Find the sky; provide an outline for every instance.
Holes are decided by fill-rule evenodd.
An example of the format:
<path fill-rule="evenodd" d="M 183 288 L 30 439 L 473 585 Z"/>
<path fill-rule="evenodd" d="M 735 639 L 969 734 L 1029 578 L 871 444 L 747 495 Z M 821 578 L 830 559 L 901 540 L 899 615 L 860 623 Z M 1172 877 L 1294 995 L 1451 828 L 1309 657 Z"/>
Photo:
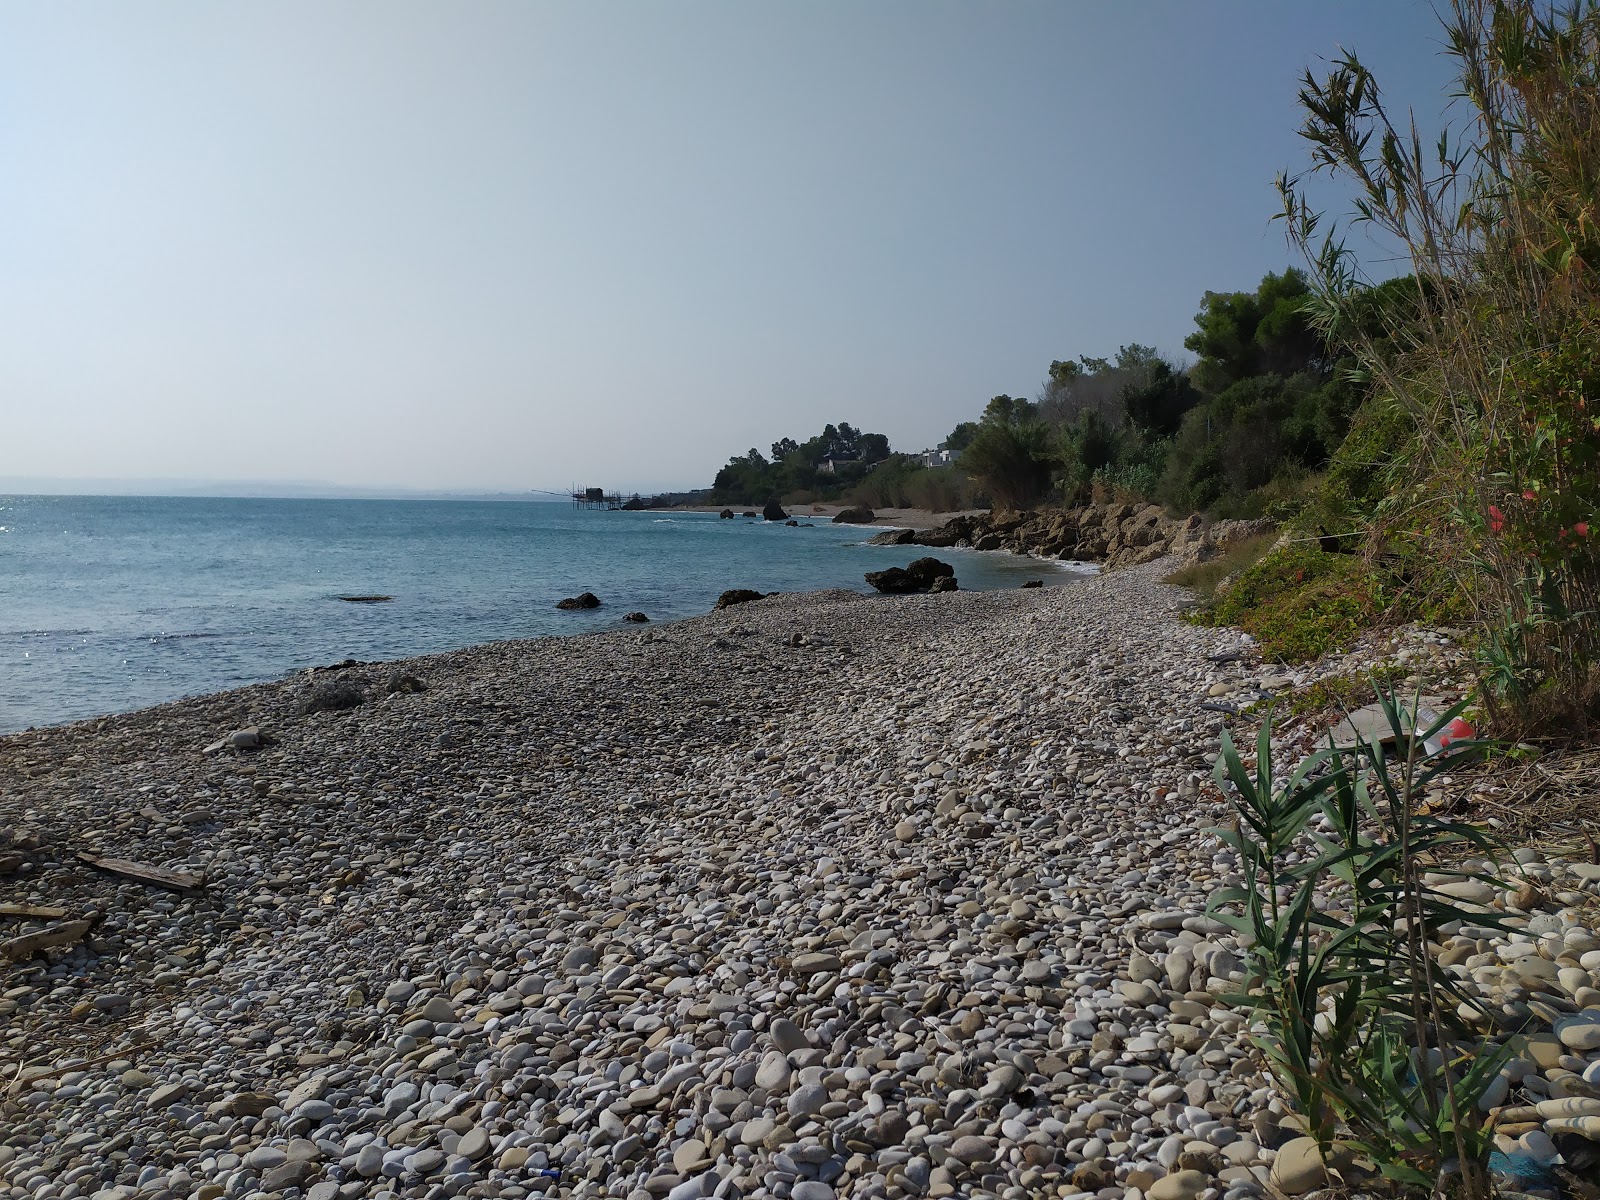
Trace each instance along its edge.
<path fill-rule="evenodd" d="M 1436 16 L 1425 0 L 1159 0 L 948 3 L 943 0 L 572 0 L 291 0 L 130 4 L 117 0 L 0 0 L 0 477 L 328 482 L 353 486 L 520 490 L 584 484 L 628 491 L 705 486 L 730 455 L 841 421 L 887 434 L 897 450 L 933 446 L 995 394 L 1034 395 L 1052 359 L 1107 355 L 1133 341 L 1179 355 L 1204 291 L 1246 290 L 1294 260 L 1274 215 L 1274 174 L 1307 165 L 1294 102 L 1298 76 L 1348 46 L 1360 53 L 1393 100 L 1432 127 L 1445 107 L 1450 76 Z"/>

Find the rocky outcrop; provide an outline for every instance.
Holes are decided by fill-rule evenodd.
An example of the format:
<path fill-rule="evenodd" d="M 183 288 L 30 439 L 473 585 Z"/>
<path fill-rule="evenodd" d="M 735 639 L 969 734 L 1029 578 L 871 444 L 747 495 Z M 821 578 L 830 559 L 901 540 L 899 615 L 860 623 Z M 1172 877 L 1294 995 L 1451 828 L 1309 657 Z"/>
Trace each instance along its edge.
<path fill-rule="evenodd" d="M 865 573 L 865 580 L 879 592 L 894 594 L 906 594 L 922 592 L 941 592 L 958 590 L 954 569 L 950 564 L 931 557 L 925 557 L 914 561 L 904 568 L 892 567 L 881 571 Z"/>
<path fill-rule="evenodd" d="M 719 519 L 726 520 L 733 519 L 735 515 L 732 509 L 725 508 L 719 512 Z"/>
<path fill-rule="evenodd" d="M 763 507 L 762 516 L 767 521 L 786 521 L 790 517 L 778 501 L 774 499 L 767 502 Z"/>
<path fill-rule="evenodd" d="M 893 545 L 914 544 L 918 533 L 915 529 L 896 529 L 886 530 L 867 539 L 866 544 L 875 545 Z"/>
<path fill-rule="evenodd" d="M 1102 563 L 1108 571 L 1142 564 L 1172 554 L 1187 562 L 1207 561 L 1222 554 L 1231 544 L 1272 529 L 1272 522 L 1232 520 L 1208 523 L 1198 514 L 1180 518 L 1171 517 L 1158 505 L 1111 504 L 1076 509 L 983 513 L 959 516 L 934 530 L 890 530 L 869 540 L 874 544 L 913 544 L 937 548 L 960 547 Z"/>
<path fill-rule="evenodd" d="M 874 519 L 875 515 L 873 510 L 867 507 L 853 507 L 843 509 L 832 518 L 832 523 L 870 524 Z"/>
<path fill-rule="evenodd" d="M 723 609 L 735 605 L 763 599 L 765 594 L 755 590 L 742 588 L 724 591 L 719 597 L 715 605 L 715 609 Z"/>
<path fill-rule="evenodd" d="M 626 613 L 622 619 L 626 622 L 635 623 L 649 623 L 649 618 L 645 613 L 637 611 Z"/>
<path fill-rule="evenodd" d="M 597 608 L 601 605 L 600 599 L 591 592 L 585 592 L 573 597 L 569 597 L 558 601 L 555 607 L 562 610 L 581 610 Z"/>

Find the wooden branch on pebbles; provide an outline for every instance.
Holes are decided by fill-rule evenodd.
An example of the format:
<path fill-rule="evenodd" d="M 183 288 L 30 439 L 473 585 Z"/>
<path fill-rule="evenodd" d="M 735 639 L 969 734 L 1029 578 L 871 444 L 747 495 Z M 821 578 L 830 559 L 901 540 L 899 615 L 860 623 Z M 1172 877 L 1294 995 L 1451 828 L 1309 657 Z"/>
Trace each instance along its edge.
<path fill-rule="evenodd" d="M 204 885 L 204 877 L 194 873 L 156 867 L 127 860 L 100 856 L 81 850 L 78 854 L 79 860 L 96 869 L 140 882 L 179 891 L 192 891 L 201 889 Z"/>
<path fill-rule="evenodd" d="M 12 938 L 0 943 L 0 958 L 13 962 L 29 958 L 43 949 L 75 944 L 87 934 L 94 924 L 94 919 L 82 919 L 75 921 L 50 925 L 38 931 Z"/>
<path fill-rule="evenodd" d="M 0 916 L 20 917 L 52 920 L 64 918 L 67 914 L 67 909 L 54 906 L 44 906 L 6 902 L 0 902 Z"/>

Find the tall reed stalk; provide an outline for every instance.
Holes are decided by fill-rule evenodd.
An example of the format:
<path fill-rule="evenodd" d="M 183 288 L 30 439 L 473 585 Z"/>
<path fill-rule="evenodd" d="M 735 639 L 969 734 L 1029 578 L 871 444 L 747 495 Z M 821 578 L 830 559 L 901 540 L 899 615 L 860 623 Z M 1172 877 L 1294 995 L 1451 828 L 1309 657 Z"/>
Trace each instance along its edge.
<path fill-rule="evenodd" d="M 1350 347 L 1383 402 L 1400 405 L 1416 435 L 1401 464 L 1401 483 L 1373 519 L 1373 547 L 1402 543 L 1445 568 L 1478 617 L 1482 698 L 1506 730 L 1588 733 L 1600 699 L 1600 11 L 1592 0 L 1452 0 L 1444 26 L 1469 119 L 1433 140 L 1392 118 L 1373 74 L 1349 52 L 1320 80 L 1307 72 L 1299 96 L 1313 168 L 1278 180 L 1290 237 L 1313 265 L 1317 317 L 1327 332 Z M 1353 218 L 1402 251 L 1412 272 L 1406 285 L 1375 288 L 1336 227 L 1328 233 L 1305 196 L 1309 174 L 1340 176 L 1358 191 Z"/>

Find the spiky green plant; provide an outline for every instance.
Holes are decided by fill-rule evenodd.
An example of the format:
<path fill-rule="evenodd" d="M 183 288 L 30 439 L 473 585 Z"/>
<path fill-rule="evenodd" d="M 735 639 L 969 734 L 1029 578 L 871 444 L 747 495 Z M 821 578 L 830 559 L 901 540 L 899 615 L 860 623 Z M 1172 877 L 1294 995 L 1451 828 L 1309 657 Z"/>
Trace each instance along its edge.
<path fill-rule="evenodd" d="M 1482 750 L 1478 742 L 1459 742 L 1431 755 L 1424 746 L 1462 711 L 1459 705 L 1416 734 L 1418 705 L 1404 709 L 1393 693 L 1374 683 L 1399 754 L 1391 758 L 1377 739 L 1350 749 L 1332 745 L 1308 758 L 1281 785 L 1274 782 L 1271 714 L 1260 729 L 1253 772 L 1225 734 L 1217 764 L 1218 781 L 1231 784 L 1238 825 L 1214 832 L 1238 854 L 1243 884 L 1216 894 L 1211 909 L 1242 936 L 1249 972 L 1259 985 L 1231 999 L 1255 1014 L 1254 1033 L 1275 1074 L 1327 1155 L 1336 1139 L 1354 1147 L 1394 1183 L 1406 1188 L 1435 1188 L 1448 1161 L 1457 1163 L 1466 1195 L 1486 1197 L 1489 1140 L 1477 1102 L 1510 1053 L 1475 1032 L 1463 1015 L 1479 1003 L 1434 963 L 1429 933 L 1452 921 L 1496 922 L 1425 882 L 1425 868 L 1464 878 L 1485 878 L 1448 865 L 1468 851 L 1497 851 L 1494 841 L 1475 827 L 1423 813 L 1418 802 L 1430 784 Z"/>

